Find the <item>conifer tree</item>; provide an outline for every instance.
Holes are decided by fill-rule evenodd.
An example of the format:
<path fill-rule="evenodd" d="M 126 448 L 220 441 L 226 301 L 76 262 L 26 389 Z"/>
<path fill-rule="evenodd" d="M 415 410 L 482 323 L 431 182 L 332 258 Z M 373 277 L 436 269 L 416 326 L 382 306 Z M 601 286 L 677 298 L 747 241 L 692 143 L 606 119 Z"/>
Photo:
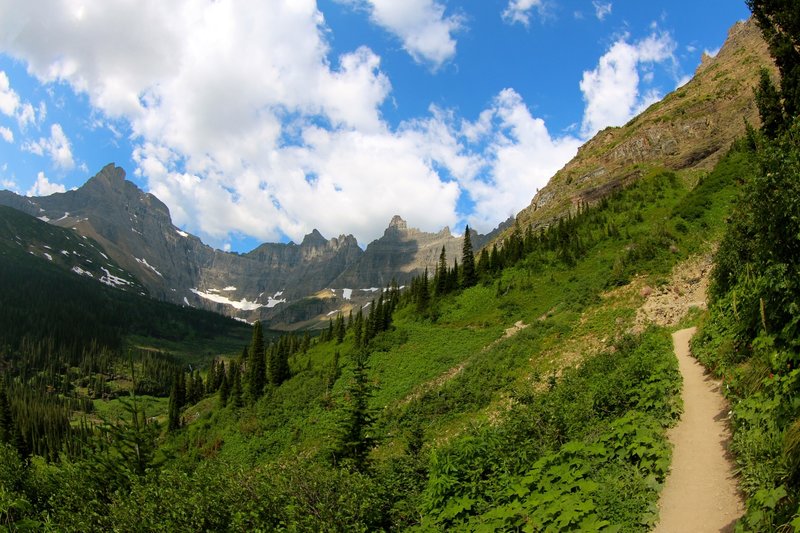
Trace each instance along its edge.
<path fill-rule="evenodd" d="M 243 398 L 241 378 L 241 372 L 238 365 L 231 365 L 231 372 L 233 375 L 230 399 L 232 406 L 237 409 L 243 407 Z"/>
<path fill-rule="evenodd" d="M 465 229 L 462 251 L 462 279 L 461 283 L 462 287 L 467 288 L 473 286 L 477 281 L 474 255 L 472 246 L 469 226 L 467 225 Z"/>
<path fill-rule="evenodd" d="M 359 308 L 358 312 L 354 320 L 353 330 L 354 342 L 356 348 L 358 349 L 362 347 L 363 341 L 363 325 L 364 327 L 363 309 Z"/>
<path fill-rule="evenodd" d="M 441 296 L 445 294 L 447 290 L 448 280 L 448 271 L 445 247 L 443 245 L 439 258 L 435 279 L 435 296 Z"/>
<path fill-rule="evenodd" d="M 224 362 L 221 362 L 220 372 L 222 377 L 218 390 L 219 394 L 219 403 L 222 408 L 226 407 L 229 398 L 230 392 L 230 386 L 228 377 L 225 368 Z"/>
<path fill-rule="evenodd" d="M 169 398 L 168 411 L 168 431 L 174 431 L 180 428 L 180 407 L 178 403 L 179 399 L 178 386 L 179 377 L 176 375 L 173 381 Z"/>
<path fill-rule="evenodd" d="M 418 294 L 416 295 L 417 313 L 423 314 L 427 311 L 430 304 L 429 279 L 428 278 L 428 270 L 426 267 L 418 288 Z"/>
<path fill-rule="evenodd" d="M 266 380 L 266 370 L 265 353 L 262 327 L 260 321 L 256 321 L 254 325 L 248 360 L 247 370 L 248 393 L 251 402 L 254 402 L 262 396 Z"/>
<path fill-rule="evenodd" d="M 367 364 L 368 352 L 361 350 L 356 356 L 354 363 L 353 376 L 348 392 L 349 402 L 345 410 L 344 416 L 339 428 L 339 438 L 334 454 L 336 461 L 351 461 L 356 470 L 362 471 L 366 468 L 368 455 L 376 440 L 372 432 L 372 428 L 374 421 L 374 415 L 369 406 L 369 400 L 373 392 L 373 387 L 368 379 L 368 368 Z"/>
<path fill-rule="evenodd" d="M 337 313 L 336 322 L 334 327 L 336 340 L 337 345 L 343 342 L 346 332 L 345 326 L 344 319 L 341 313 Z"/>

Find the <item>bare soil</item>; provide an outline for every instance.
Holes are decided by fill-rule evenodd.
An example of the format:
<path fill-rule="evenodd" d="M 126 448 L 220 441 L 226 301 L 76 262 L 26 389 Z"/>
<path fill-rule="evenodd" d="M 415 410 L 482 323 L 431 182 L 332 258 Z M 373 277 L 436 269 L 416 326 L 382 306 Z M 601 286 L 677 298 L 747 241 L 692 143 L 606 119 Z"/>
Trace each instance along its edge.
<path fill-rule="evenodd" d="M 671 533 L 714 532 L 733 531 L 735 521 L 744 513 L 744 504 L 737 485 L 729 452 L 730 433 L 727 422 L 729 408 L 720 391 L 720 385 L 690 353 L 689 342 L 696 328 L 690 328 L 674 332 L 673 340 L 684 382 L 682 394 L 684 412 L 679 423 L 668 432 L 673 448 L 673 456 L 671 470 L 667 477 L 659 504 L 660 522 L 653 531 Z"/>

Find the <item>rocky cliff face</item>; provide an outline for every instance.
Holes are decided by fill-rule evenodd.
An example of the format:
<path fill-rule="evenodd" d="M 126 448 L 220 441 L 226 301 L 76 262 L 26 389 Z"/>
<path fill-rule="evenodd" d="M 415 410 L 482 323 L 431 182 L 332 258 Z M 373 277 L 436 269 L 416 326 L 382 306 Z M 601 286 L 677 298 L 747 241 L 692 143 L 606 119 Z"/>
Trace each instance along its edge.
<path fill-rule="evenodd" d="M 281 327 L 312 326 L 339 312 L 346 313 L 368 303 L 393 279 L 403 284 L 427 268 L 434 269 L 444 245 L 449 263 L 460 257 L 464 238 L 453 236 L 447 228 L 437 233 L 428 233 L 412 228 L 399 216 L 393 218 L 383 236 L 362 250 L 352 234 L 326 240 L 316 229 L 299 243 L 266 243 L 245 254 L 228 253 L 213 249 L 172 224 L 168 208 L 159 200 L 125 179 L 125 171 L 111 164 L 76 190 L 44 197 L 27 198 L 5 191 L 0 192 L 0 205 L 7 205 L 56 225 L 72 229 L 97 241 L 122 268 L 134 274 L 152 297 L 180 304 L 196 306 L 249 321 L 260 319 Z M 472 233 L 476 248 L 489 238 Z"/>
<path fill-rule="evenodd" d="M 757 127 L 759 119 L 753 91 L 762 67 L 775 68 L 757 25 L 751 20 L 735 24 L 730 30 L 726 42 L 715 57 L 705 56 L 693 79 L 651 107 L 622 127 L 605 129 L 581 147 L 576 157 L 560 170 L 517 217 L 521 225 L 545 225 L 581 203 L 593 203 L 607 194 L 635 180 L 655 166 L 675 171 L 693 170 L 700 171 L 711 169 L 730 146 L 733 140 L 744 133 L 746 121 Z"/>

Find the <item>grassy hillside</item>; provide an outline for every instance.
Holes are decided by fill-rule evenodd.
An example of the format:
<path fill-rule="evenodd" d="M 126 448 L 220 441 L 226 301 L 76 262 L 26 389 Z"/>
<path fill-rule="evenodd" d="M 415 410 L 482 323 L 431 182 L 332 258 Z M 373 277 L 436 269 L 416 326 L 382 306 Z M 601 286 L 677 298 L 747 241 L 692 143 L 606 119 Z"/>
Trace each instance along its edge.
<path fill-rule="evenodd" d="M 326 331 L 317 342 L 286 341 L 287 350 L 267 349 L 288 356 L 289 378 L 267 386 L 260 399 L 247 388 L 252 357 L 226 359 L 227 374 L 240 389 L 227 394 L 224 408 L 218 391 L 188 403 L 179 411 L 182 428 L 165 432 L 166 421 L 132 424 L 137 403 L 121 404 L 116 412 L 128 417 L 97 454 L 48 465 L 39 463 L 3 474 L 16 500 L 7 507 L 6 520 L 50 520 L 61 529 L 230 529 L 351 530 L 401 529 L 512 530 L 520 528 L 644 530 L 657 519 L 655 503 L 670 460 L 664 432 L 679 414 L 679 379 L 667 331 L 653 327 L 632 335 L 643 286 L 658 287 L 669 282 L 673 266 L 708 249 L 721 235 L 741 178 L 752 170 L 745 150 L 734 150 L 711 174 L 677 173 L 642 166 L 643 180 L 541 235 L 517 228 L 518 241 L 505 243 L 502 269 L 484 269 L 478 285 L 435 297 L 422 313 L 409 292 L 401 296 L 388 328 L 385 322 L 365 347 L 358 347 L 355 324 L 343 327 L 342 343 Z M 134 457 L 128 452 L 131 441 L 149 452 Z M 206 391 L 214 391 L 212 376 L 208 372 Z"/>

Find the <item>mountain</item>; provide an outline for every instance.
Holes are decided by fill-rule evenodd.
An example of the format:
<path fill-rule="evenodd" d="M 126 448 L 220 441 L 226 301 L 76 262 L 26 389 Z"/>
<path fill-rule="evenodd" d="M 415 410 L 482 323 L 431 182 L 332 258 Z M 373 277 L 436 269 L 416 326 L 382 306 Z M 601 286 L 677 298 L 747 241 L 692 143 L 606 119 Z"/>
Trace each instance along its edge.
<path fill-rule="evenodd" d="M 119 350 L 134 335 L 146 338 L 149 344 L 201 341 L 237 352 L 250 334 L 250 328 L 217 314 L 161 302 L 145 296 L 146 289 L 133 275 L 116 264 L 96 242 L 69 229 L 45 223 L 15 209 L 0 205 L 0 324 L 0 346 L 15 349 L 24 344 L 48 342 L 51 355 L 66 352 L 80 354 L 90 346 Z M 198 360 L 201 350 L 194 350 L 191 355 Z"/>
<path fill-rule="evenodd" d="M 393 218 L 383 236 L 362 250 L 352 234 L 326 239 L 315 229 L 299 243 L 266 243 L 245 254 L 229 253 L 214 249 L 173 225 L 168 207 L 153 195 L 142 191 L 125 177 L 124 169 L 110 164 L 76 190 L 40 197 L 29 198 L 0 190 L 0 205 L 9 206 L 57 226 L 71 229 L 96 243 L 125 271 L 141 282 L 138 289 L 157 299 L 206 309 L 247 321 L 264 320 L 289 328 L 319 324 L 338 311 L 346 313 L 371 301 L 378 289 L 394 280 L 404 284 L 427 267 L 433 269 L 443 245 L 450 261 L 461 256 L 462 238 L 453 236 L 447 228 L 434 234 L 411 228 L 398 215 Z M 478 246 L 492 236 L 481 236 L 473 233 L 473 242 Z"/>
<path fill-rule="evenodd" d="M 32 256 L 44 259 L 56 267 L 73 274 L 96 280 L 106 285 L 125 291 L 145 295 L 147 291 L 134 275 L 122 268 L 106 255 L 102 247 L 94 240 L 65 229 L 43 222 L 17 210 L 6 206 L 0 206 L 0 254 L 7 262 L 19 262 L 21 258 Z"/>
<path fill-rule="evenodd" d="M 692 80 L 651 106 L 624 126 L 606 128 L 581 147 L 576 157 L 552 177 L 548 184 L 537 193 L 529 205 L 516 216 L 522 227 L 546 225 L 582 203 L 591 203 L 639 179 L 655 166 L 672 170 L 694 170 L 705 173 L 714 167 L 736 138 L 744 135 L 746 122 L 756 126 L 760 123 L 754 95 L 761 67 L 774 67 L 767 45 L 753 19 L 737 23 L 731 28 L 724 44 L 715 57 L 705 55 Z"/>

